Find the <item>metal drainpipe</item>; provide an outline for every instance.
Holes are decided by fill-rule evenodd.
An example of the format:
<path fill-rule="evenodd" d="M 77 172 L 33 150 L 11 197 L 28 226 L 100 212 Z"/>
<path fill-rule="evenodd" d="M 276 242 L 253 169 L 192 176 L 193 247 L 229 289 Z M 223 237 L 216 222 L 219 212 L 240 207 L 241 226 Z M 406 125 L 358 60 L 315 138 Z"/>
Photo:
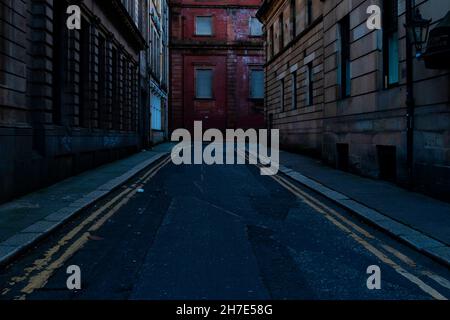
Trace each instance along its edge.
<path fill-rule="evenodd" d="M 406 41 L 406 91 L 406 98 L 407 112 L 406 116 L 407 126 L 407 159 L 408 181 L 408 187 L 413 190 L 414 187 L 414 121 L 415 103 L 413 85 L 414 78 L 413 77 L 414 65 L 413 49 L 413 45 L 407 32 Z M 414 6 L 413 0 L 406 0 L 406 26 L 411 26 L 412 21 Z"/>

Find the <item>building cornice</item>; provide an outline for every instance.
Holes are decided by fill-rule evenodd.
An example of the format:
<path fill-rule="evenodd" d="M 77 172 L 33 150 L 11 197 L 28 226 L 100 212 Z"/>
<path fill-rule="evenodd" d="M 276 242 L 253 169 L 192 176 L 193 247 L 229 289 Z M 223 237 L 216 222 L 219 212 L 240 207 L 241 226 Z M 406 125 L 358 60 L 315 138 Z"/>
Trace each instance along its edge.
<path fill-rule="evenodd" d="M 273 1 L 271 0 L 264 0 L 262 4 L 259 8 L 256 14 L 256 17 L 262 22 L 267 14 L 271 8 L 273 4 Z M 277 0 L 276 3 L 276 4 L 281 5 L 283 1 Z"/>
<path fill-rule="evenodd" d="M 124 35 L 127 40 L 138 50 L 143 50 L 146 46 L 146 42 L 143 36 L 126 9 L 123 5 L 120 0 L 111 0 L 109 1 L 98 1 L 97 4 L 114 23 L 120 22 L 120 26 L 117 27 Z"/>
<path fill-rule="evenodd" d="M 169 46 L 169 48 L 174 49 L 211 49 L 215 50 L 228 49 L 239 49 L 260 50 L 264 49 L 264 42 L 231 42 L 233 43 L 227 42 L 211 42 L 207 43 L 203 42 L 181 41 L 172 41 Z"/>

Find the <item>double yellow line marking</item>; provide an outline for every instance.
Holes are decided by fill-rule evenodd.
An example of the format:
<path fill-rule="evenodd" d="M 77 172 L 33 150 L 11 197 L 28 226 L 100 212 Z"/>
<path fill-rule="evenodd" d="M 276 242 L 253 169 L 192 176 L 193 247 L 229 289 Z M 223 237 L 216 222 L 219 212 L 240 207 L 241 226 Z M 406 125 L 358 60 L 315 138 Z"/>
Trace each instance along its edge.
<path fill-rule="evenodd" d="M 9 293 L 13 287 L 28 280 L 27 284 L 21 290 L 21 295 L 15 299 L 24 299 L 36 290 L 44 287 L 56 270 L 63 266 L 66 261 L 70 258 L 78 251 L 89 241 L 91 234 L 99 229 L 122 207 L 151 179 L 164 167 L 172 161 L 168 155 L 164 160 L 148 171 L 134 184 L 126 187 L 117 195 L 101 207 L 91 214 L 59 240 L 57 244 L 51 248 L 45 253 L 43 258 L 37 260 L 29 267 L 25 269 L 22 276 L 12 278 L 9 283 L 9 288 L 4 289 L 1 294 L 5 295 Z M 53 259 L 57 253 L 66 247 L 70 241 L 70 245 L 57 259 Z M 80 233 L 87 228 L 86 232 Z M 77 237 L 73 242 L 72 240 Z"/>
<path fill-rule="evenodd" d="M 448 300 L 445 296 L 413 274 L 407 271 L 384 253 L 368 242 L 377 238 L 369 232 L 348 219 L 301 189 L 287 179 L 279 175 L 269 176 L 317 212 L 321 214 L 328 220 L 341 230 L 347 234 L 384 263 L 390 266 L 398 273 L 419 287 L 423 291 L 435 299 L 440 300 Z M 397 250 L 387 245 L 383 245 L 384 249 L 405 263 L 410 267 L 415 268 L 416 264 L 413 260 Z M 450 289 L 450 283 L 445 279 L 437 275 L 430 271 L 420 271 L 421 274 L 426 276 L 433 280 L 445 288 Z"/>
<path fill-rule="evenodd" d="M 407 271 L 398 264 L 388 257 L 389 256 L 376 248 L 365 239 L 375 239 L 375 237 L 367 231 L 358 226 L 334 210 L 319 202 L 319 201 L 297 187 L 287 180 L 278 176 L 273 176 L 272 178 L 292 193 L 303 200 L 307 204 L 318 212 L 322 214 L 332 223 L 351 237 L 380 260 L 394 269 L 398 273 L 419 287 L 423 291 L 435 299 L 440 300 L 446 300 L 448 299 L 435 289 L 424 282 L 421 279 Z M 398 257 L 402 257 L 402 261 L 408 261 L 411 267 L 416 264 L 412 260 L 392 247 L 385 246 L 385 248 L 389 248 L 389 251 Z M 356 230 L 361 236 L 352 231 Z"/>

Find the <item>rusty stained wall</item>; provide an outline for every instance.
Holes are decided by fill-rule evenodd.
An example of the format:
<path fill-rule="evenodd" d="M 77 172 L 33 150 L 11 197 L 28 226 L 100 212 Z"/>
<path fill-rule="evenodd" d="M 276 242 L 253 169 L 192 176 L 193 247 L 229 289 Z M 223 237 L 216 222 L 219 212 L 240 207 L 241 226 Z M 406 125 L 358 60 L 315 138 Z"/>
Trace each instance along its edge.
<path fill-rule="evenodd" d="M 251 68 L 263 68 L 264 62 L 263 37 L 250 37 L 250 18 L 255 16 L 260 0 L 256 1 L 201 1 L 201 8 L 197 1 L 171 1 L 171 81 L 170 116 L 171 129 L 182 128 L 191 129 L 194 121 L 199 120 L 203 121 L 204 128 L 217 128 L 223 130 L 227 128 L 259 128 L 264 126 L 263 102 L 250 99 L 249 73 Z M 213 82 L 214 100 L 196 100 L 195 95 L 195 71 L 196 67 L 207 67 L 213 69 Z M 195 20 L 196 16 L 213 16 L 213 37 L 195 36 Z"/>

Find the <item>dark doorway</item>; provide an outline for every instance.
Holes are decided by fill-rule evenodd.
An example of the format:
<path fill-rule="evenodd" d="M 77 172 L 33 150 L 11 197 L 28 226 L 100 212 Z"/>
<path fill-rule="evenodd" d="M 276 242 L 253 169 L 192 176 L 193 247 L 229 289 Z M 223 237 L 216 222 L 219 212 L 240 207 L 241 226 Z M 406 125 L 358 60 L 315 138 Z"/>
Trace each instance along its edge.
<path fill-rule="evenodd" d="M 348 171 L 349 169 L 349 145 L 347 144 L 342 144 L 338 143 L 337 145 L 336 143 L 337 153 L 337 158 L 336 165 L 339 170 Z"/>
<path fill-rule="evenodd" d="M 396 160 L 396 146 L 385 146 L 377 145 L 377 149 L 379 168 L 379 178 L 388 181 L 395 182 L 397 177 Z"/>

